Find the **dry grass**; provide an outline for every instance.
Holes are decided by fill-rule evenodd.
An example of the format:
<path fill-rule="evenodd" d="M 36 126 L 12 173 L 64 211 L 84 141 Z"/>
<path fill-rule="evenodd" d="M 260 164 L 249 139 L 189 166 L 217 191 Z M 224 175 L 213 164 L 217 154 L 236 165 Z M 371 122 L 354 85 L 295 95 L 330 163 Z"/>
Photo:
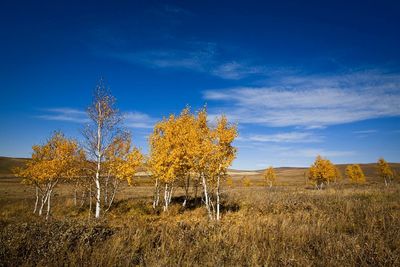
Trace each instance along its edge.
<path fill-rule="evenodd" d="M 128 266 L 137 265 L 160 266 L 220 266 L 259 266 L 263 265 L 320 266 L 400 266 L 400 186 L 396 185 L 391 188 L 384 188 L 380 183 L 360 186 L 344 185 L 321 191 L 309 189 L 305 186 L 279 186 L 271 190 L 261 187 L 233 187 L 224 192 L 224 212 L 222 221 L 218 224 L 208 221 L 203 207 L 194 205 L 187 209 L 182 209 L 178 198 L 167 214 L 151 209 L 152 187 L 144 186 L 123 189 L 117 202 L 109 213 L 100 221 L 89 220 L 86 208 L 79 209 L 73 206 L 68 187 L 59 188 L 55 202 L 53 219 L 48 223 L 31 215 L 32 199 L 23 197 L 27 192 L 13 190 L 15 184 L 9 184 L 11 193 L 0 198 L 0 225 L 2 229 L 0 235 L 0 265 L 73 265 Z"/>

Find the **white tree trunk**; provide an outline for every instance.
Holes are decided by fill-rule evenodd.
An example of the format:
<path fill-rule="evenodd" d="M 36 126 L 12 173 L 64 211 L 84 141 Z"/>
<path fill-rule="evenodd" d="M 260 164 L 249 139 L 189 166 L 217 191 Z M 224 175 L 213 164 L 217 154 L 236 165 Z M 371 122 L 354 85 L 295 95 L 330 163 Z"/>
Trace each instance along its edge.
<path fill-rule="evenodd" d="M 97 133 L 97 164 L 95 180 L 96 190 L 96 203 L 95 218 L 99 218 L 100 217 L 101 203 L 101 196 L 100 175 L 101 168 L 102 150 L 102 134 L 101 129 L 102 125 L 98 122 Z M 102 116 L 102 112 L 100 104 L 98 104 L 98 110 L 100 118 Z"/>
<path fill-rule="evenodd" d="M 210 220 L 211 218 L 212 220 L 211 208 L 210 210 L 209 196 L 208 194 L 206 180 L 204 174 L 200 175 L 202 176 L 202 181 L 204 193 L 205 203 Z"/>
<path fill-rule="evenodd" d="M 217 179 L 216 197 L 217 210 L 216 217 L 217 221 L 221 220 L 220 219 L 220 176 L 218 176 Z"/>
<path fill-rule="evenodd" d="M 100 168 L 100 163 L 98 163 L 98 169 L 97 169 L 95 182 L 96 188 L 96 205 L 95 214 L 95 218 L 99 218 L 100 217 L 101 203 L 101 193 L 100 180 L 100 176 L 99 172 Z"/>
<path fill-rule="evenodd" d="M 155 184 L 155 188 L 153 202 L 153 209 L 154 209 L 158 206 L 159 198 L 159 191 L 158 178 L 156 178 Z"/>
<path fill-rule="evenodd" d="M 53 188 L 52 190 L 51 188 L 48 192 L 47 203 L 47 208 L 46 219 L 47 221 L 50 215 L 51 203 L 51 196 Z"/>
<path fill-rule="evenodd" d="M 165 184 L 164 195 L 164 212 L 167 211 L 168 207 L 168 203 L 169 205 L 168 200 L 169 199 L 168 192 L 168 184 Z"/>
<path fill-rule="evenodd" d="M 48 191 L 50 190 L 49 183 L 48 185 L 47 183 L 46 188 L 44 192 L 42 192 L 41 203 L 38 214 L 40 216 L 42 216 L 43 212 L 43 210 L 44 206 L 47 201 L 48 195 Z"/>
<path fill-rule="evenodd" d="M 118 182 L 117 178 L 115 178 L 113 191 L 110 200 L 109 198 L 109 203 L 107 208 L 105 212 L 106 212 L 110 209 L 113 202 L 115 198 L 116 193 L 118 188 Z"/>
<path fill-rule="evenodd" d="M 88 215 L 89 219 L 91 217 L 92 207 L 92 189 L 91 191 L 92 186 L 90 184 L 89 191 L 89 211 Z"/>
<path fill-rule="evenodd" d="M 35 204 L 34 208 L 33 213 L 36 213 L 39 199 L 39 190 L 38 186 L 35 186 L 36 192 L 36 197 Z"/>

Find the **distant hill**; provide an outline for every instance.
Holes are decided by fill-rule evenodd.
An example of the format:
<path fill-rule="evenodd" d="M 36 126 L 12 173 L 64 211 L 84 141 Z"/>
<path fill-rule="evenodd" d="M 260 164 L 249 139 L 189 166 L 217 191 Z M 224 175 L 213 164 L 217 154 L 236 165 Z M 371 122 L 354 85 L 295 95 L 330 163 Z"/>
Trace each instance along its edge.
<path fill-rule="evenodd" d="M 12 175 L 12 169 L 15 167 L 21 167 L 25 165 L 29 160 L 28 158 L 19 158 L 5 157 L 1 157 L 0 155 L 0 175 L 4 176 L 8 176 Z"/>

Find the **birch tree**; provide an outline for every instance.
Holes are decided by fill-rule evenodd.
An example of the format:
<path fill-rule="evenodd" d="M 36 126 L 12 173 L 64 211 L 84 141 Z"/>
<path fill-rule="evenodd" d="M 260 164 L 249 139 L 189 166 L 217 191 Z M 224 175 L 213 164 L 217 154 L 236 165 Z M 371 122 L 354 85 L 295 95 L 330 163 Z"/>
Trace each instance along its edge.
<path fill-rule="evenodd" d="M 378 164 L 378 173 L 380 177 L 384 180 L 385 184 L 385 186 L 389 186 L 392 182 L 394 175 L 393 171 L 389 165 L 384 158 L 380 158 L 378 161 L 377 166 Z"/>
<path fill-rule="evenodd" d="M 76 179 L 80 171 L 80 163 L 85 161 L 85 154 L 83 150 L 79 148 L 77 142 L 74 140 L 67 139 L 61 132 L 55 132 L 49 140 L 43 145 L 37 145 L 33 146 L 32 160 L 27 163 L 26 168 L 16 169 L 16 175 L 23 178 L 23 183 L 33 185 L 35 186 L 36 199 L 33 213 L 38 213 L 39 216 L 42 216 L 44 207 L 47 203 L 46 221 L 49 218 L 51 209 L 51 199 L 54 189 L 60 181 L 67 181 L 72 179 Z"/>
<path fill-rule="evenodd" d="M 265 183 L 271 188 L 273 184 L 276 180 L 276 174 L 274 168 L 271 166 L 265 170 L 263 174 Z"/>
<path fill-rule="evenodd" d="M 345 170 L 346 175 L 351 182 L 353 183 L 360 184 L 364 184 L 366 181 L 365 176 L 360 166 L 361 165 L 355 164 L 351 165 L 348 165 L 346 168 L 346 172 Z"/>
<path fill-rule="evenodd" d="M 308 174 L 308 177 L 311 182 L 313 182 L 318 190 L 322 189 L 328 182 L 333 181 L 335 180 L 336 172 L 335 167 L 330 160 L 324 158 L 319 155 L 318 155 L 314 163 L 310 166 Z"/>
<path fill-rule="evenodd" d="M 122 117 L 115 106 L 115 100 L 101 79 L 95 89 L 92 104 L 88 107 L 87 112 L 90 122 L 86 126 L 83 134 L 86 140 L 86 145 L 87 153 L 90 158 L 95 164 L 93 170 L 93 176 L 92 178 L 95 185 L 95 217 L 99 219 L 101 211 L 101 197 L 102 191 L 101 184 L 102 175 L 104 174 L 103 165 L 106 153 L 115 139 L 121 135 L 120 124 L 122 120 Z"/>

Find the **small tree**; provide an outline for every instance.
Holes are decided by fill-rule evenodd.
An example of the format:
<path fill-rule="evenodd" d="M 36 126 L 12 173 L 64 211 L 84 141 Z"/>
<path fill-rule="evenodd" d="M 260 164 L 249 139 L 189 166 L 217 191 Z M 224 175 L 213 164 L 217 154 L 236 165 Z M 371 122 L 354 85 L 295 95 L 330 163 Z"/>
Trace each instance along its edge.
<path fill-rule="evenodd" d="M 309 180 L 311 180 L 315 185 L 318 190 L 322 189 L 326 183 L 334 180 L 336 171 L 335 172 L 335 167 L 331 162 L 330 160 L 322 158 L 319 154 L 314 163 L 310 166 L 308 176 Z"/>
<path fill-rule="evenodd" d="M 384 180 L 385 184 L 385 186 L 389 186 L 392 182 L 394 175 L 393 171 L 389 165 L 385 160 L 384 158 L 380 158 L 378 161 L 378 172 L 380 177 Z"/>
<path fill-rule="evenodd" d="M 245 175 L 242 179 L 242 185 L 245 187 L 250 187 L 252 184 L 250 179 L 246 176 Z"/>
<path fill-rule="evenodd" d="M 47 208 L 46 221 L 49 217 L 51 208 L 51 199 L 54 189 L 60 181 L 66 181 L 77 178 L 80 172 L 79 168 L 82 162 L 86 161 L 84 152 L 78 146 L 76 141 L 68 139 L 60 132 L 55 132 L 46 144 L 33 146 L 32 160 L 27 163 L 26 168 L 19 168 L 14 171 L 16 175 L 23 178 L 23 183 L 27 184 L 34 185 L 36 190 L 36 197 L 34 213 L 38 212 L 39 216 L 41 216 L 45 204 L 47 203 Z M 41 202 L 39 208 L 38 207 L 39 197 Z"/>
<path fill-rule="evenodd" d="M 346 168 L 346 175 L 352 183 L 363 184 L 366 182 L 365 176 L 360 166 L 361 165 L 355 164 L 351 165 L 348 165 Z"/>
<path fill-rule="evenodd" d="M 235 187 L 234 186 L 234 182 L 231 176 L 228 176 L 226 179 L 226 186 L 230 187 L 231 188 Z"/>
<path fill-rule="evenodd" d="M 276 179 L 276 174 L 274 168 L 271 166 L 265 170 L 263 175 L 264 177 L 265 184 L 267 185 L 271 188 L 274 183 L 275 183 Z"/>
<path fill-rule="evenodd" d="M 342 181 L 343 178 L 341 173 L 338 167 L 335 166 L 334 169 L 334 182 L 337 183 L 341 181 Z"/>

